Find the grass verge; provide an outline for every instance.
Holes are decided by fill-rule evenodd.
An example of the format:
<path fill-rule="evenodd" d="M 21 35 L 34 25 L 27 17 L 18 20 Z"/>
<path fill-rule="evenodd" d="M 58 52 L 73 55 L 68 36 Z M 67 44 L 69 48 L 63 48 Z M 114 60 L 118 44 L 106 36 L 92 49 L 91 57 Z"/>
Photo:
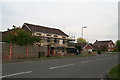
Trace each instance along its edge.
<path fill-rule="evenodd" d="M 34 58 L 28 58 L 20 59 L 6 60 L 2 60 L 2 63 L 9 63 L 20 62 L 33 61 L 47 60 L 57 59 L 68 58 L 82 57 L 95 56 L 95 54 L 78 54 L 80 55 L 76 55 L 68 56 L 69 55 L 65 56 L 52 56 L 48 57 Z"/>
<path fill-rule="evenodd" d="M 118 64 L 118 65 L 112 68 L 108 74 L 108 78 L 110 78 L 110 80 L 120 80 L 120 64 Z"/>

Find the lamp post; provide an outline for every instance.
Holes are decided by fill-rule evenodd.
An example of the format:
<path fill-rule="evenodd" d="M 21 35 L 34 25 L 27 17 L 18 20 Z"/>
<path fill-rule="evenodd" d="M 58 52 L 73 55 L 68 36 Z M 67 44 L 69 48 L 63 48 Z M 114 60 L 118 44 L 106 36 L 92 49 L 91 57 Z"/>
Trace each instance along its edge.
<path fill-rule="evenodd" d="M 85 26 L 83 27 L 82 28 L 82 39 L 83 37 L 83 28 L 88 28 Z"/>

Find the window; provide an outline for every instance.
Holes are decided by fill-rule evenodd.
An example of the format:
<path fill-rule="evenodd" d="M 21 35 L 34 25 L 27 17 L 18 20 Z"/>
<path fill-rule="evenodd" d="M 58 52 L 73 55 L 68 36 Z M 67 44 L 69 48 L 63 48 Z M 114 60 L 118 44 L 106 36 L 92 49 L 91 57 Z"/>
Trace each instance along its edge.
<path fill-rule="evenodd" d="M 54 35 L 54 37 L 59 37 L 56 35 Z"/>
<path fill-rule="evenodd" d="M 57 43 L 57 39 L 54 39 L 54 42 Z"/>
<path fill-rule="evenodd" d="M 41 34 L 39 33 L 37 33 L 35 34 L 41 36 Z"/>
<path fill-rule="evenodd" d="M 67 38 L 63 36 L 62 38 Z"/>
<path fill-rule="evenodd" d="M 48 34 L 47 34 L 47 36 L 52 36 Z"/>
<path fill-rule="evenodd" d="M 50 38 L 47 38 L 47 42 L 50 42 Z"/>
<path fill-rule="evenodd" d="M 111 45 L 112 48 L 115 46 Z"/>
<path fill-rule="evenodd" d="M 63 44 L 63 40 L 60 40 L 59 44 Z"/>
<path fill-rule="evenodd" d="M 63 40 L 63 44 L 67 43 L 65 42 L 67 41 Z"/>

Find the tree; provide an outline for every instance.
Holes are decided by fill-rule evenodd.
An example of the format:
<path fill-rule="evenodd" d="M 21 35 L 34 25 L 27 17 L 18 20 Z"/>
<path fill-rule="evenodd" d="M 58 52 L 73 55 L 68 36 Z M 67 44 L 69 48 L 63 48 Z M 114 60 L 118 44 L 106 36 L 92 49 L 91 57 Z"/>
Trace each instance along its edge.
<path fill-rule="evenodd" d="M 82 49 L 81 50 L 81 46 L 75 46 L 76 49 L 79 50 L 80 53 Z"/>
<path fill-rule="evenodd" d="M 116 49 L 119 53 L 120 51 L 120 40 L 117 40 L 116 43 Z"/>
<path fill-rule="evenodd" d="M 12 44 L 10 43 L 14 44 L 19 45 L 23 46 L 21 45 L 26 45 L 26 56 L 28 56 L 28 44 L 34 44 L 35 42 L 39 42 L 40 40 L 40 38 L 36 36 L 32 36 L 32 32 L 23 30 L 24 29 L 18 28 L 15 26 L 13 26 L 13 29 L 9 30 L 8 36 L 7 34 L 6 37 L 5 41 L 7 41 L 5 42 Z M 12 48 L 10 48 L 10 52 L 12 49 Z M 11 55 L 10 58 L 11 60 Z M 10 46 L 12 47 L 12 45 Z M 13 53 L 11 53 L 11 54 L 12 54 Z"/>
<path fill-rule="evenodd" d="M 87 43 L 85 39 L 81 38 L 77 38 L 77 43 Z"/>
<path fill-rule="evenodd" d="M 18 45 L 22 45 L 33 44 L 35 42 L 39 42 L 40 40 L 40 38 L 36 36 L 32 36 L 32 32 L 28 31 L 24 31 L 23 29 L 14 27 L 10 32 L 7 36 L 6 34 L 6 39 L 4 40 L 8 43 L 12 43 Z"/>

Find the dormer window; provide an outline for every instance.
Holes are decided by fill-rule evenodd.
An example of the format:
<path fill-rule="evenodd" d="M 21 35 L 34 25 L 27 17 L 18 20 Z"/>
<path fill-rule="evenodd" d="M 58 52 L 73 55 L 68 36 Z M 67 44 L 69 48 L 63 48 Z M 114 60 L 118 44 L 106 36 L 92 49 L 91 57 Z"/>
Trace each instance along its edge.
<path fill-rule="evenodd" d="M 36 33 L 36 35 L 41 36 L 41 34 L 40 33 Z"/>
<path fill-rule="evenodd" d="M 59 37 L 56 35 L 54 35 L 54 37 Z"/>
<path fill-rule="evenodd" d="M 48 34 L 47 34 L 47 36 L 52 36 Z"/>
<path fill-rule="evenodd" d="M 63 36 L 62 38 L 67 38 Z"/>

